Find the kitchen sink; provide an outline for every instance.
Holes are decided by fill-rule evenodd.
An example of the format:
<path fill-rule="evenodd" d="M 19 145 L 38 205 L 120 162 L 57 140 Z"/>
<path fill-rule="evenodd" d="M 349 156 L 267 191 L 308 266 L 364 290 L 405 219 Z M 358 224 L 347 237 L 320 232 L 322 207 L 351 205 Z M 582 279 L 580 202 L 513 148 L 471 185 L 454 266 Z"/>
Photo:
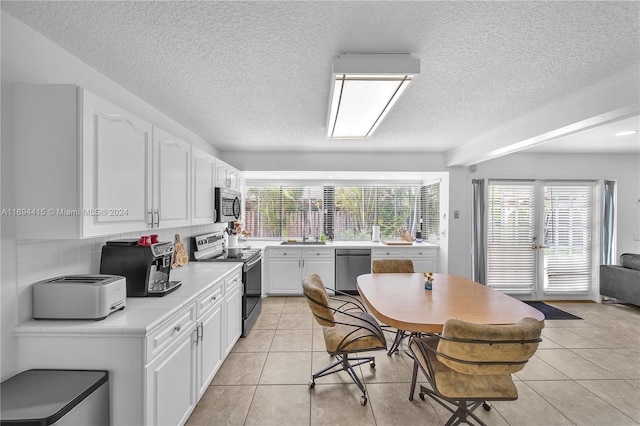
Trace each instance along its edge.
<path fill-rule="evenodd" d="M 285 241 L 280 244 L 282 245 L 326 245 L 326 241 Z"/>

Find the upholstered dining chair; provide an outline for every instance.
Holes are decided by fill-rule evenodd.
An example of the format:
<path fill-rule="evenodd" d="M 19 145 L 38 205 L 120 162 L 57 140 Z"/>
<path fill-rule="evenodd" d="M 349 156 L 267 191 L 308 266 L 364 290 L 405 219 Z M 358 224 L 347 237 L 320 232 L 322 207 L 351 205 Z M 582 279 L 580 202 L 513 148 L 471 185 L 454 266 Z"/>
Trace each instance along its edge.
<path fill-rule="evenodd" d="M 487 411 L 491 408 L 485 401 L 506 400 L 516 400 L 518 396 L 517 389 L 510 374 L 520 371 L 535 352 L 540 341 L 542 325 L 535 318 L 525 318 L 514 325 L 486 325 L 470 323 L 456 319 L 447 319 L 441 334 L 411 338 L 409 346 L 414 358 L 413 373 L 409 400 L 413 400 L 416 385 L 418 369 L 422 370 L 431 388 L 420 385 L 420 398 L 424 400 L 426 394 L 453 413 L 446 426 L 466 423 L 469 416 L 476 420 L 480 425 L 487 426 L 473 411 L 482 404 Z"/>
<path fill-rule="evenodd" d="M 377 259 L 372 261 L 372 269 L 373 273 L 414 273 L 414 266 L 412 261 L 408 259 Z M 394 353 L 397 353 L 402 340 L 409 335 L 406 331 L 397 329 L 394 340 L 387 354 L 390 356 Z"/>
<path fill-rule="evenodd" d="M 371 368 L 375 368 L 375 357 L 349 357 L 353 353 L 386 349 L 386 341 L 382 331 L 376 319 L 365 311 L 364 307 L 359 300 L 348 295 L 341 297 L 329 297 L 321 279 L 319 275 L 313 274 L 304 278 L 302 283 L 304 295 L 317 323 L 323 327 L 325 346 L 328 353 L 336 358 L 336 361 L 327 367 L 313 374 L 309 384 L 309 388 L 315 388 L 315 379 L 341 371 L 346 371 L 358 387 L 363 393 L 360 402 L 363 406 L 367 404 L 367 396 L 366 389 L 353 367 L 369 362 Z"/>

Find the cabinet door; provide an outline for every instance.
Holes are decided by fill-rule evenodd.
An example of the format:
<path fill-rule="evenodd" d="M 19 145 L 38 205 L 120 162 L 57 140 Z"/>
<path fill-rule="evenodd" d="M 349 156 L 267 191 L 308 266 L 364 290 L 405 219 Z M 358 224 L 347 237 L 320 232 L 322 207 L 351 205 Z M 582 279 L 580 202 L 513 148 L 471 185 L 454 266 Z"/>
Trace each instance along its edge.
<path fill-rule="evenodd" d="M 301 265 L 300 250 L 290 250 L 282 251 L 271 250 L 276 253 L 274 257 L 270 250 L 268 264 L 268 278 L 267 289 L 270 294 L 295 295 L 302 295 L 301 271 Z"/>
<path fill-rule="evenodd" d="M 433 249 L 412 249 L 406 249 L 402 257 L 412 260 L 414 267 L 415 272 L 439 272 L 438 269 L 436 259 L 437 261 L 437 251 Z"/>
<path fill-rule="evenodd" d="M 436 269 L 435 258 L 431 257 L 411 257 L 414 267 L 415 272 L 438 272 Z"/>
<path fill-rule="evenodd" d="M 225 347 L 224 355 L 227 356 L 242 333 L 242 286 L 240 285 L 233 288 L 230 292 L 225 295 L 225 312 L 226 324 Z"/>
<path fill-rule="evenodd" d="M 154 228 L 161 228 L 185 226 L 190 225 L 190 183 L 191 171 L 190 144 L 183 141 L 158 128 L 154 128 L 153 134 L 154 144 L 154 199 L 153 204 Z"/>
<path fill-rule="evenodd" d="M 333 250 L 304 250 L 303 255 L 303 261 L 302 278 L 311 274 L 318 274 L 321 278 L 325 287 L 335 289 L 335 255 Z"/>
<path fill-rule="evenodd" d="M 225 188 L 229 188 L 228 170 L 227 165 L 219 160 L 216 160 L 216 186 Z"/>
<path fill-rule="evenodd" d="M 192 146 L 192 167 L 193 171 L 192 192 L 192 225 L 209 224 L 215 222 L 215 210 L 214 196 L 215 176 L 216 170 L 214 157 Z"/>
<path fill-rule="evenodd" d="M 186 333 L 173 345 L 146 368 L 147 393 L 146 424 L 151 425 L 173 425 L 184 424 L 195 406 L 197 400 L 195 395 L 196 385 L 196 329 L 191 333 Z"/>
<path fill-rule="evenodd" d="M 197 381 L 198 383 L 198 399 L 202 396 L 221 365 L 223 360 L 223 315 L 222 311 L 223 303 L 221 297 L 212 309 L 208 311 L 199 322 L 198 363 Z"/>
<path fill-rule="evenodd" d="M 148 229 L 152 204 L 152 152 L 151 125 L 145 121 L 87 91 L 83 91 L 82 130 L 83 139 L 82 154 L 83 233 L 83 237 L 138 231 Z"/>

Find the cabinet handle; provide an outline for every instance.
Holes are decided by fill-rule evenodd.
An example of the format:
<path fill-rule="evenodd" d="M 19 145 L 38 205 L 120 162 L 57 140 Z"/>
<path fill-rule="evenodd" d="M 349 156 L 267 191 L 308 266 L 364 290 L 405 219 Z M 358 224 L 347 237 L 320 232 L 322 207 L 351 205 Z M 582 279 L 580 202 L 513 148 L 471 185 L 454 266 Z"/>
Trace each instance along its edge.
<path fill-rule="evenodd" d="M 203 323 L 200 323 L 199 327 L 200 331 L 200 341 L 204 340 L 203 339 L 204 333 Z"/>
<path fill-rule="evenodd" d="M 181 324 L 179 324 L 175 326 L 174 329 L 177 333 L 178 332 L 181 330 Z"/>
<path fill-rule="evenodd" d="M 210 300 L 215 301 L 217 297 L 217 295 L 213 295 L 210 299 Z"/>
<path fill-rule="evenodd" d="M 155 213 L 156 215 L 156 222 L 155 227 L 158 228 L 159 228 L 160 216 L 159 209 L 156 209 Z"/>
<path fill-rule="evenodd" d="M 149 221 L 148 224 L 150 228 L 153 228 L 153 212 L 154 211 L 150 210 L 148 212 L 149 217 Z"/>

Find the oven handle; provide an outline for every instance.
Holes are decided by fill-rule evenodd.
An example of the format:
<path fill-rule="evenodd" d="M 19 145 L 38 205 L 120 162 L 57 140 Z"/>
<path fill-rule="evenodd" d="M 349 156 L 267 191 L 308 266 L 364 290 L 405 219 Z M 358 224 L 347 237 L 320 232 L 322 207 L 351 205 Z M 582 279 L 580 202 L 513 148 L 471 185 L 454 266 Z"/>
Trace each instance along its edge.
<path fill-rule="evenodd" d="M 262 256 L 260 254 L 256 260 L 251 262 L 252 263 L 245 263 L 245 271 L 249 270 L 252 267 L 256 264 L 260 262 L 262 260 Z"/>

